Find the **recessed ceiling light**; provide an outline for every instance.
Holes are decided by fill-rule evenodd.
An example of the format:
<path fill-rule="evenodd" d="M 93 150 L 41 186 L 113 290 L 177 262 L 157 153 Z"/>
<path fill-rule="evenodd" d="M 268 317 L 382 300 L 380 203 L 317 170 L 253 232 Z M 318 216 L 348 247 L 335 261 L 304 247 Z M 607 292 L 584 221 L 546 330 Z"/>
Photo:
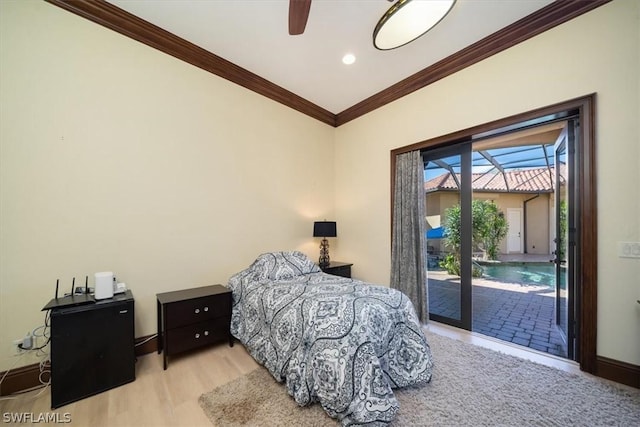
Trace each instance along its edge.
<path fill-rule="evenodd" d="M 342 61 L 344 64 L 349 65 L 353 64 L 356 60 L 356 59 L 355 55 L 351 53 L 348 53 L 343 56 Z"/>

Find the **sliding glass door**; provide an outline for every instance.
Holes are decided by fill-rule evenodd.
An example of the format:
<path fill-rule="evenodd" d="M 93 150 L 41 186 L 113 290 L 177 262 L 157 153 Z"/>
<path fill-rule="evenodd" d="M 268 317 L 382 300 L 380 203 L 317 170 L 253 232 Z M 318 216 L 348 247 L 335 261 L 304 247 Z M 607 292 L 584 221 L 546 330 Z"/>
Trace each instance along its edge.
<path fill-rule="evenodd" d="M 581 369 L 593 373 L 596 369 L 597 279 L 597 217 L 595 189 L 594 95 L 539 109 L 392 150 L 392 158 L 409 150 L 420 149 L 424 160 L 425 193 L 427 232 L 427 288 L 430 319 L 501 339 L 580 362 Z M 473 237 L 472 213 L 480 201 L 495 204 L 502 223 L 508 226 L 501 241 L 495 245 L 485 239 Z M 487 328 L 482 329 L 483 306 L 489 308 Z M 482 275 L 472 279 L 472 265 L 481 265 Z M 491 255 L 491 246 L 497 248 L 497 261 Z M 483 294 L 477 288 L 492 289 Z"/>
<path fill-rule="evenodd" d="M 574 154 L 576 119 L 552 117 L 548 120 L 473 136 L 470 141 L 443 148 L 424 150 L 426 219 L 427 223 L 427 279 L 429 314 L 430 319 L 559 356 L 575 359 L 575 282 L 577 217 Z"/>
<path fill-rule="evenodd" d="M 575 281 L 573 271 L 575 264 L 575 232 L 576 228 L 575 219 L 575 204 L 570 202 L 574 195 L 573 183 L 574 179 L 573 172 L 573 159 L 575 132 L 575 120 L 570 120 L 561 133 L 554 146 L 555 180 L 554 190 L 555 200 L 555 248 L 554 253 L 556 293 L 555 298 L 555 322 L 563 341 L 563 346 L 568 358 L 574 359 L 574 332 L 573 321 Z"/>
<path fill-rule="evenodd" d="M 471 192 L 471 144 L 462 144 L 450 149 L 440 150 L 431 150 L 423 156 L 425 167 L 425 197 L 427 221 L 427 282 L 429 298 L 429 313 L 431 319 L 465 329 L 471 330 Z"/>

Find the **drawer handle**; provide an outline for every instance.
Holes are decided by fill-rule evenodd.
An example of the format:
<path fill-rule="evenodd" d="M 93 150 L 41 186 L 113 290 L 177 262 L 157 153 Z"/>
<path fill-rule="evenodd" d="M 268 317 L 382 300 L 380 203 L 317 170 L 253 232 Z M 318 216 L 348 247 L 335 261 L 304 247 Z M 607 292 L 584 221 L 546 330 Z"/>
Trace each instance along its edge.
<path fill-rule="evenodd" d="M 196 339 L 199 339 L 200 338 L 200 334 L 198 333 L 196 333 L 195 336 Z"/>
<path fill-rule="evenodd" d="M 205 313 L 206 312 L 209 310 L 208 307 L 205 306 L 204 309 Z"/>
<path fill-rule="evenodd" d="M 208 330 L 207 332 L 206 330 L 204 333 L 205 336 L 208 336 L 209 334 Z"/>
<path fill-rule="evenodd" d="M 200 309 L 196 308 L 195 311 L 195 312 L 197 315 L 200 311 Z"/>

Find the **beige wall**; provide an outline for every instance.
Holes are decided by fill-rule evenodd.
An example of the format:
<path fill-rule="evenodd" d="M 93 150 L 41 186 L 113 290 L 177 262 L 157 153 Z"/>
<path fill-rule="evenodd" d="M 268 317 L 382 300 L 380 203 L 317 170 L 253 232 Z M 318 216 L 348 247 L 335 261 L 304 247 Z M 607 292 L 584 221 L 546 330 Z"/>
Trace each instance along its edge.
<path fill-rule="evenodd" d="M 1 154 L 0 173 L 0 372 L 14 363 L 9 344 L 44 322 L 44 313 L 40 311 L 53 295 L 57 277 L 68 290 L 74 275 L 80 283 L 97 271 L 112 270 L 132 289 L 136 304 L 136 337 L 156 333 L 155 293 L 195 286 L 227 282 L 230 275 L 249 265 L 259 253 L 271 250 L 299 249 L 316 259 L 319 242 L 311 237 L 313 220 L 334 217 L 333 128 L 233 84 L 46 3 L 1 0 L 0 17 Z M 34 363 L 24 358 L 17 366 Z"/>
<path fill-rule="evenodd" d="M 614 1 L 433 84 L 337 129 L 335 147 L 337 219 L 345 230 L 340 239 L 339 258 L 354 262 L 354 275 L 373 282 L 388 283 L 390 258 L 390 150 L 530 110 L 597 92 L 596 140 L 597 146 L 598 246 L 598 355 L 640 365 L 640 306 L 635 302 L 640 296 L 640 260 L 618 258 L 617 241 L 640 241 L 640 200 L 637 190 L 629 192 L 629 186 L 640 182 L 640 110 L 639 67 L 640 48 L 639 1 L 615 0 Z"/>

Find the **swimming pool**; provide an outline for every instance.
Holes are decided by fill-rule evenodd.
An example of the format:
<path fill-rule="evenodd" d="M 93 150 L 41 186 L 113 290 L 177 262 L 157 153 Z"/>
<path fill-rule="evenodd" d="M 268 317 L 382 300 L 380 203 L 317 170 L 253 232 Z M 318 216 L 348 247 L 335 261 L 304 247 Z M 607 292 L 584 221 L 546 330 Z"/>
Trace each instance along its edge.
<path fill-rule="evenodd" d="M 551 263 L 500 263 L 498 264 L 486 264 L 482 265 L 485 277 L 503 282 L 516 283 L 524 285 L 540 285 L 555 288 L 556 277 L 555 276 L 555 265 Z M 564 289 L 565 275 L 562 273 L 560 287 Z"/>

